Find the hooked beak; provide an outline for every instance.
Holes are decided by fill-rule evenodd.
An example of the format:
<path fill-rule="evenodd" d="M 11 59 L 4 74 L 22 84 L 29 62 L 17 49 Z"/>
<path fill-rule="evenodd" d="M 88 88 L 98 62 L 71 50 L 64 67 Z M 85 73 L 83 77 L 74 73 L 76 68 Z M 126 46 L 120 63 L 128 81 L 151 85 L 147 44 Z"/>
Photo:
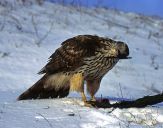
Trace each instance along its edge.
<path fill-rule="evenodd" d="M 118 50 L 118 58 L 121 59 L 131 59 L 132 57 L 127 56 L 130 54 L 121 54 Z"/>

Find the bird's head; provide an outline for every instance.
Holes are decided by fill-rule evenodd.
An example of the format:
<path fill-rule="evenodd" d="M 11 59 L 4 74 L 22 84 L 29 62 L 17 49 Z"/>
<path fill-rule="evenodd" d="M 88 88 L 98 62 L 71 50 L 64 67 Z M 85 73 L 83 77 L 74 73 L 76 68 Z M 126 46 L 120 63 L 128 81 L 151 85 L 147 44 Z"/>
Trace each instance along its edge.
<path fill-rule="evenodd" d="M 129 49 L 127 44 L 123 42 L 119 41 L 115 42 L 117 43 L 118 57 L 120 59 L 129 59 L 132 57 L 128 57 L 129 55 Z"/>
<path fill-rule="evenodd" d="M 132 57 L 129 57 L 129 49 L 126 43 L 120 41 L 116 41 L 109 39 L 109 41 L 106 41 L 102 42 L 102 46 L 100 50 L 106 58 L 112 58 L 125 59 L 129 59 Z"/>

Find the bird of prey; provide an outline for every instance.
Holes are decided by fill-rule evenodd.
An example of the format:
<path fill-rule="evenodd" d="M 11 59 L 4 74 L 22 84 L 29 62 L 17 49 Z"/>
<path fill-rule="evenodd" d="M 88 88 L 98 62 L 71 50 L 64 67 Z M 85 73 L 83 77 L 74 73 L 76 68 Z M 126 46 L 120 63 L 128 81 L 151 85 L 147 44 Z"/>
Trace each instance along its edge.
<path fill-rule="evenodd" d="M 93 35 L 78 35 L 63 42 L 59 48 L 51 55 L 48 62 L 41 70 L 38 74 L 44 74 L 42 78 L 39 80 L 31 87 L 19 96 L 17 100 L 34 99 L 57 98 L 62 98 L 68 95 L 70 91 L 76 91 L 81 93 L 82 100 L 86 105 L 87 101 L 84 91 L 84 81 L 86 82 L 87 90 L 91 97 L 91 100 L 95 101 L 95 94 L 98 90 L 100 86 L 101 81 L 105 74 L 114 67 L 117 62 L 121 59 L 128 59 L 129 49 L 126 43 L 120 41 L 116 41 L 111 39 L 97 36 Z"/>

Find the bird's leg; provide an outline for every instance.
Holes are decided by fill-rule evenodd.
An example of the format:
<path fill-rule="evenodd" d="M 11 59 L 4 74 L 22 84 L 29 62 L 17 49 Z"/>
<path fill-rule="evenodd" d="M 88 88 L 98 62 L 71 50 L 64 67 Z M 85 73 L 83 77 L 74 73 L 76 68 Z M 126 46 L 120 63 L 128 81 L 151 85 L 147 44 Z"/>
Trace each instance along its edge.
<path fill-rule="evenodd" d="M 88 101 L 87 100 L 87 99 L 84 92 L 84 83 L 83 86 L 81 88 L 81 93 L 82 101 L 84 102 L 84 106 L 89 107 L 93 107 L 91 103 Z"/>
<path fill-rule="evenodd" d="M 83 101 L 85 106 L 89 107 L 93 107 L 91 103 L 93 103 L 88 101 L 87 100 L 87 99 L 84 92 L 84 78 L 82 73 L 77 73 L 73 75 L 70 80 L 70 90 L 72 91 L 76 91 L 81 93 L 82 101 Z M 94 95 L 96 91 L 92 91 L 90 92 L 91 96 L 91 99 L 94 100 L 95 100 L 95 99 Z M 95 89 L 93 90 L 96 90 L 96 86 Z M 94 88 L 94 86 L 91 87 Z M 92 90 L 91 88 L 90 90 Z"/>
<path fill-rule="evenodd" d="M 87 100 L 87 99 L 84 92 L 84 84 L 81 89 L 81 93 L 82 101 L 84 102 L 84 106 L 89 107 L 93 107 Z"/>
<path fill-rule="evenodd" d="M 75 74 L 71 77 L 70 82 L 70 90 L 72 91 L 76 91 L 81 93 L 82 101 L 83 101 L 85 106 L 90 106 L 88 105 L 87 105 L 87 101 L 84 91 L 84 79 L 83 74 L 79 73 L 78 73 L 76 74 Z"/>
<path fill-rule="evenodd" d="M 84 106 L 89 107 L 93 107 L 93 106 L 90 101 L 87 101 L 86 97 L 84 93 L 85 92 L 81 92 L 82 100 L 84 102 Z"/>
<path fill-rule="evenodd" d="M 82 101 L 85 102 L 87 102 L 86 96 L 85 96 L 84 92 L 81 92 Z"/>
<path fill-rule="evenodd" d="M 84 85 L 81 92 L 82 101 L 84 102 L 84 106 L 89 107 L 93 107 L 91 103 L 88 101 L 87 100 L 87 99 L 84 92 Z"/>
<path fill-rule="evenodd" d="M 91 97 L 90 101 L 96 102 L 94 101 L 96 101 L 95 94 L 98 90 L 100 86 L 101 79 L 98 79 L 94 80 L 86 80 L 87 82 L 87 91 L 90 95 Z"/>

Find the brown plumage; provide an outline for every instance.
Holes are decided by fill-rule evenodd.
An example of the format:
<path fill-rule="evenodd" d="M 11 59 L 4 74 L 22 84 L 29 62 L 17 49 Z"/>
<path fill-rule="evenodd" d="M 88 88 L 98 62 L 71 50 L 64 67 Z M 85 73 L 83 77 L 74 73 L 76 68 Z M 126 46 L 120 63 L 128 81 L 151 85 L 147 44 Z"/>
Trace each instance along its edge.
<path fill-rule="evenodd" d="M 64 97 L 68 95 L 70 91 L 77 91 L 81 93 L 83 102 L 87 100 L 84 93 L 84 80 L 87 84 L 87 90 L 90 95 L 92 100 L 95 100 L 94 95 L 98 91 L 102 78 L 108 71 L 112 69 L 117 62 L 121 59 L 127 59 L 129 54 L 129 50 L 127 44 L 119 41 L 115 41 L 111 39 L 90 35 L 80 35 L 75 37 L 74 37 L 67 40 L 62 43 L 60 48 L 59 48 L 50 56 L 49 61 L 45 66 L 38 74 L 45 74 L 42 78 L 26 91 L 18 97 L 18 100 L 33 99 L 51 98 Z"/>

